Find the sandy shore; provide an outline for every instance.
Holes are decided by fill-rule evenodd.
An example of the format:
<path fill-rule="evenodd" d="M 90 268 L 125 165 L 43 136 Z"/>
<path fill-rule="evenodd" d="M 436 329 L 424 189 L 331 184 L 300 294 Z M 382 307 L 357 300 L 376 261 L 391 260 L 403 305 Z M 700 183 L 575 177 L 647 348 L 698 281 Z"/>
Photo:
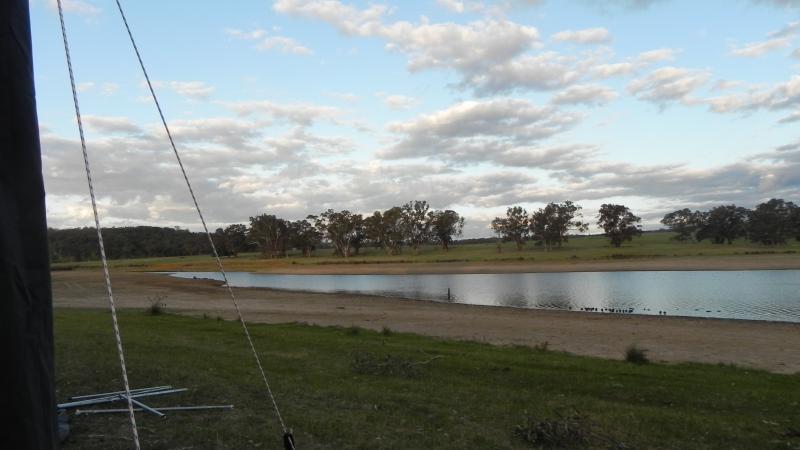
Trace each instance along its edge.
<path fill-rule="evenodd" d="M 548 311 L 462 305 L 356 295 L 302 293 L 261 289 L 236 289 L 237 297 L 248 321 L 270 323 L 303 322 L 324 325 L 358 326 L 374 329 L 388 327 L 393 330 L 447 338 L 481 341 L 496 344 L 537 345 L 547 341 L 550 348 L 582 355 L 621 359 L 627 345 L 635 343 L 649 350 L 649 356 L 656 361 L 726 363 L 784 373 L 800 373 L 800 324 L 769 322 Z M 164 296 L 168 311 L 196 315 L 204 313 L 232 318 L 232 306 L 223 288 L 214 282 L 202 280 L 183 280 L 149 273 L 116 272 L 111 275 L 118 304 L 122 308 L 144 308 L 157 296 Z M 106 308 L 105 288 L 100 270 L 53 272 L 54 303 L 56 307 Z M 643 262 L 620 261 L 620 267 L 631 264 L 641 271 Z"/>

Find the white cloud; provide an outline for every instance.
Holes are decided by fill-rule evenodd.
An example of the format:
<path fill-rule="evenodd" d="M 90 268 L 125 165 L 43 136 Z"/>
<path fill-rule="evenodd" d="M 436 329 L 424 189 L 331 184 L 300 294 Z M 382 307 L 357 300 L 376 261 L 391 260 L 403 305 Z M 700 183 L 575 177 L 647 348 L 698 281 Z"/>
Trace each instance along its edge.
<path fill-rule="evenodd" d="M 95 87 L 95 83 L 90 81 L 86 82 L 81 82 L 77 84 L 76 89 L 78 93 L 85 93 L 91 91 Z"/>
<path fill-rule="evenodd" d="M 251 31 L 247 31 L 231 28 L 227 28 L 224 32 L 230 36 L 240 39 L 247 40 L 256 40 L 261 39 L 267 36 L 267 31 L 262 29 L 256 29 Z"/>
<path fill-rule="evenodd" d="M 751 87 L 746 91 L 708 98 L 705 101 L 713 112 L 723 113 L 742 112 L 749 112 L 759 110 L 783 110 L 796 108 L 800 103 L 800 75 L 795 75 L 787 81 L 768 87 L 757 86 Z"/>
<path fill-rule="evenodd" d="M 791 44 L 792 38 L 790 37 L 783 37 L 779 38 L 775 38 L 764 41 L 761 41 L 748 43 L 738 47 L 734 47 L 731 51 L 732 55 L 743 57 L 757 58 L 773 50 L 787 47 Z"/>
<path fill-rule="evenodd" d="M 409 109 L 419 104 L 419 100 L 413 97 L 397 94 L 389 94 L 380 92 L 375 95 L 383 99 L 384 103 L 391 109 L 396 110 L 404 110 Z"/>
<path fill-rule="evenodd" d="M 131 122 L 128 118 L 124 117 L 101 116 L 89 115 L 82 115 L 83 122 L 91 129 L 94 129 L 102 133 L 107 133 L 111 134 L 116 133 L 137 134 L 142 132 L 141 128 Z"/>
<path fill-rule="evenodd" d="M 770 37 L 777 38 L 783 37 L 794 36 L 800 33 L 800 21 L 795 21 L 789 23 L 781 29 L 771 32 L 767 35 Z"/>
<path fill-rule="evenodd" d="M 305 103 L 278 103 L 266 100 L 252 100 L 248 101 L 228 102 L 221 102 L 219 103 L 241 116 L 258 115 L 268 115 L 276 120 L 280 120 L 305 126 L 308 126 L 319 120 L 324 120 L 332 122 L 338 122 L 344 111 L 335 107 L 317 105 Z"/>
<path fill-rule="evenodd" d="M 278 50 L 284 53 L 290 53 L 298 55 L 312 55 L 313 51 L 291 38 L 280 36 L 272 36 L 262 40 L 257 46 L 258 49 L 263 50 Z"/>
<path fill-rule="evenodd" d="M 102 84 L 101 90 L 101 94 L 106 96 L 115 94 L 119 89 L 120 88 L 119 84 L 111 82 L 107 82 Z"/>
<path fill-rule="evenodd" d="M 503 19 L 484 19 L 465 24 L 453 23 L 430 23 L 425 17 L 418 23 L 403 21 L 388 22 L 392 10 L 382 5 L 373 5 L 363 10 L 336 0 L 276 0 L 272 7 L 277 12 L 326 22 L 345 35 L 385 39 L 387 49 L 404 54 L 408 59 L 408 68 L 412 71 L 441 68 L 455 70 L 463 76 L 463 87 L 488 68 L 507 63 L 515 57 L 534 47 L 538 42 L 539 34 L 536 28 L 522 25 Z"/>
<path fill-rule="evenodd" d="M 792 123 L 800 121 L 800 110 L 792 113 L 791 114 L 780 119 L 778 122 L 783 124 L 788 123 Z"/>
<path fill-rule="evenodd" d="M 548 52 L 535 55 L 525 55 L 506 62 L 497 64 L 470 75 L 462 82 L 462 86 L 472 86 L 479 95 L 490 95 L 506 93 L 524 89 L 543 90 L 552 90 L 562 88 L 579 80 L 582 75 L 574 66 L 574 59 L 552 52 Z"/>
<path fill-rule="evenodd" d="M 598 105 L 604 105 L 615 99 L 618 96 L 614 90 L 604 86 L 596 84 L 588 84 L 584 85 L 577 85 L 571 86 L 565 90 L 560 92 L 553 97 L 552 102 L 555 104 L 575 104 Z"/>
<path fill-rule="evenodd" d="M 250 31 L 245 31 L 237 29 L 226 29 L 225 32 L 232 37 L 239 39 L 253 41 L 257 41 L 256 46 L 257 50 L 265 51 L 276 50 L 285 53 L 307 56 L 313 55 L 313 51 L 309 48 L 301 44 L 294 39 L 289 37 L 276 35 L 269 35 L 267 31 L 263 29 L 257 29 Z"/>
<path fill-rule="evenodd" d="M 153 84 L 154 89 L 158 89 L 161 88 L 170 90 L 179 95 L 194 100 L 206 100 L 215 90 L 216 88 L 201 81 L 154 81 Z"/>
<path fill-rule="evenodd" d="M 692 94 L 695 90 L 707 83 L 711 74 L 707 71 L 670 67 L 664 67 L 651 72 L 643 78 L 632 80 L 627 87 L 628 91 L 639 99 L 649 101 L 664 106 L 669 103 L 678 102 L 689 105 L 697 103 L 697 98 Z"/>
<path fill-rule="evenodd" d="M 631 74 L 633 72 L 637 69 L 637 64 L 630 62 L 622 62 L 618 63 L 596 64 L 591 69 L 592 75 L 596 78 L 607 78 Z"/>
<path fill-rule="evenodd" d="M 589 71 L 592 77 L 600 79 L 629 75 L 650 65 L 664 61 L 673 61 L 681 50 L 670 48 L 660 48 L 642 52 L 624 62 L 595 64 L 590 67 Z"/>
<path fill-rule="evenodd" d="M 751 42 L 743 45 L 731 48 L 731 54 L 735 56 L 755 58 L 760 57 L 771 51 L 783 48 L 789 47 L 797 34 L 800 33 L 800 22 L 790 22 L 781 29 L 768 33 L 769 39 L 762 41 Z"/>
<path fill-rule="evenodd" d="M 98 14 L 102 11 L 91 2 L 83 0 L 62 0 L 62 7 L 65 12 L 89 16 Z M 56 10 L 59 8 L 56 0 L 48 0 L 48 5 L 51 9 Z"/>
<path fill-rule="evenodd" d="M 421 115 L 409 121 L 390 123 L 388 130 L 399 136 L 399 141 L 377 153 L 380 157 L 392 159 L 401 158 L 430 157 L 443 160 L 454 165 L 482 161 L 496 161 L 504 157 L 515 156 L 508 152 L 518 151 L 523 147 L 530 148 L 541 141 L 570 129 L 582 119 L 579 114 L 565 112 L 551 106 L 539 106 L 522 99 L 501 98 L 482 101 L 468 101 L 457 103 L 445 109 L 433 113 Z"/>
<path fill-rule="evenodd" d="M 792 53 L 791 55 L 796 59 L 800 59 L 800 48 L 796 48 Z"/>
<path fill-rule="evenodd" d="M 635 59 L 638 63 L 647 64 L 665 61 L 673 61 L 682 50 L 670 48 L 659 48 L 656 49 L 639 53 Z"/>
<path fill-rule="evenodd" d="M 436 0 L 439 5 L 453 12 L 459 13 L 463 13 L 465 10 L 465 5 L 463 1 L 455 0 Z"/>
<path fill-rule="evenodd" d="M 356 94 L 351 92 L 328 92 L 327 95 L 336 99 L 349 103 L 354 103 L 358 101 L 360 97 Z"/>
<path fill-rule="evenodd" d="M 552 35 L 552 39 L 556 41 L 566 41 L 581 44 L 597 44 L 608 43 L 612 40 L 611 33 L 605 28 L 597 27 L 599 28 L 590 28 L 578 30 L 567 30 L 556 33 Z"/>

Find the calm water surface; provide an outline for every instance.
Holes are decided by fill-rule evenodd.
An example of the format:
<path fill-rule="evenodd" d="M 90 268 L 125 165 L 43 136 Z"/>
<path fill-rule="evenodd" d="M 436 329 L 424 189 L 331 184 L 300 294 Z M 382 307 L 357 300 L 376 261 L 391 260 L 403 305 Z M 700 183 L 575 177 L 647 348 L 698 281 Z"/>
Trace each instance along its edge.
<path fill-rule="evenodd" d="M 233 287 L 258 287 L 332 293 L 354 293 L 481 305 L 570 310 L 596 309 L 600 312 L 624 310 L 639 314 L 658 314 L 662 310 L 671 315 L 800 322 L 800 270 L 763 270 L 759 271 L 681 271 L 475 274 L 385 275 L 286 275 L 237 272 L 227 273 Z M 221 280 L 221 275 L 211 272 L 181 272 L 170 275 L 182 278 L 203 278 Z"/>

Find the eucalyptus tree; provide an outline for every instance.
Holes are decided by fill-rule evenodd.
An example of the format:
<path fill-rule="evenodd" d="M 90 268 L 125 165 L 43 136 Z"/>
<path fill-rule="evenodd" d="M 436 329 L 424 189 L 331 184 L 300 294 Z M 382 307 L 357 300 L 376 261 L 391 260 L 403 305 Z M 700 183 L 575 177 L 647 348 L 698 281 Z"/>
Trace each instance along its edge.
<path fill-rule="evenodd" d="M 735 239 L 746 236 L 749 211 L 745 208 L 732 205 L 726 205 L 718 206 L 705 213 L 702 214 L 701 223 L 696 235 L 698 241 L 708 239 L 717 244 L 722 244 L 726 242 L 731 245 Z"/>
<path fill-rule="evenodd" d="M 352 213 L 347 210 L 337 211 L 329 209 L 318 216 L 308 216 L 307 219 L 312 220 L 316 228 L 332 245 L 336 256 L 341 256 L 346 258 L 352 255 L 355 247 L 358 246 L 359 234 L 363 233 L 363 219 L 361 215 Z"/>
<path fill-rule="evenodd" d="M 294 221 L 289 223 L 289 242 L 291 247 L 302 250 L 303 256 L 307 257 L 311 256 L 318 246 L 322 239 L 322 235 L 311 222 L 305 219 Z"/>
<path fill-rule="evenodd" d="M 507 209 L 505 218 L 496 217 L 491 224 L 492 229 L 506 241 L 513 241 L 516 245 L 518 251 L 522 250 L 529 235 L 530 230 L 529 226 L 530 222 L 527 211 L 520 206 L 514 206 Z"/>
<path fill-rule="evenodd" d="M 606 236 L 614 247 L 620 247 L 624 241 L 630 241 L 636 236 L 641 235 L 640 217 L 634 215 L 629 208 L 623 205 L 609 204 L 602 204 L 597 217 L 597 225 L 603 229 Z"/>
<path fill-rule="evenodd" d="M 748 220 L 747 233 L 749 240 L 767 245 L 784 244 L 787 240 L 796 234 L 795 224 L 793 223 L 796 218 L 798 206 L 791 202 L 786 202 L 781 199 L 772 199 L 764 203 L 759 204 L 749 213 Z"/>
<path fill-rule="evenodd" d="M 704 214 L 699 211 L 692 211 L 688 208 L 684 208 L 667 214 L 662 218 L 661 223 L 667 226 L 669 230 L 677 234 L 671 239 L 681 241 L 691 241 L 696 240 L 696 236 L 704 221 Z"/>
<path fill-rule="evenodd" d="M 376 211 L 370 216 L 364 219 L 364 231 L 366 238 L 384 249 L 389 255 L 398 255 L 400 252 L 404 237 L 403 232 L 403 211 L 401 207 L 393 207 L 383 212 Z"/>
<path fill-rule="evenodd" d="M 432 235 L 435 240 L 441 245 L 443 250 L 448 251 L 454 237 L 462 235 L 465 219 L 459 215 L 456 211 L 450 210 L 437 210 L 432 213 L 430 217 Z"/>
<path fill-rule="evenodd" d="M 402 210 L 402 224 L 404 240 L 413 250 L 415 254 L 419 247 L 432 240 L 431 227 L 431 216 L 430 207 L 427 201 L 422 201 L 414 200 L 403 205 Z"/>
<path fill-rule="evenodd" d="M 588 224 L 581 221 L 582 215 L 579 210 L 583 209 L 569 200 L 562 203 L 550 203 L 537 211 L 532 213 L 529 220 L 529 225 L 532 238 L 540 242 L 549 251 L 555 246 L 560 248 L 564 242 L 567 242 L 569 238 L 569 231 L 573 229 L 577 231 L 583 232 L 588 229 Z"/>
<path fill-rule="evenodd" d="M 288 244 L 288 224 L 285 220 L 278 218 L 274 215 L 263 214 L 250 218 L 250 227 L 248 233 L 249 238 L 260 250 L 263 256 L 271 258 L 285 256 Z"/>
<path fill-rule="evenodd" d="M 244 251 L 248 248 L 247 241 L 247 226 L 243 224 L 233 224 L 223 228 L 218 228 L 212 235 L 215 247 L 220 256 L 235 256 L 240 252 Z"/>

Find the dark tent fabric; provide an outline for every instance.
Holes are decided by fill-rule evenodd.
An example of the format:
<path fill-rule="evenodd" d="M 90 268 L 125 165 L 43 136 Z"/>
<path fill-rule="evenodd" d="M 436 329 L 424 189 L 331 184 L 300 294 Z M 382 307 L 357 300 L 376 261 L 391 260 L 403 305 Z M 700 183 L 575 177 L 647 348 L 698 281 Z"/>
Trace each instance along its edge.
<path fill-rule="evenodd" d="M 0 5 L 0 355 L 2 362 L 0 371 L 0 449 L 58 449 L 55 405 L 51 292 L 42 170 L 34 85 L 28 0 L 1 0 Z"/>

